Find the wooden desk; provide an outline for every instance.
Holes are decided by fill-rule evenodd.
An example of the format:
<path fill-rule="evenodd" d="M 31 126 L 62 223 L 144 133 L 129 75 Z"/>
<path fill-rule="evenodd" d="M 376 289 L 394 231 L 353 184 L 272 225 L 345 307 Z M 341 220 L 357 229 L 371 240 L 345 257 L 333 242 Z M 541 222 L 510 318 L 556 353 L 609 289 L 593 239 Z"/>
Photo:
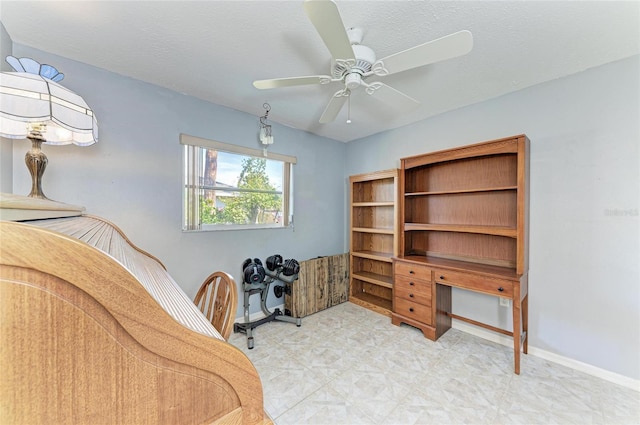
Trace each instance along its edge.
<path fill-rule="evenodd" d="M 403 322 L 421 329 L 426 337 L 435 341 L 451 327 L 451 319 L 454 318 L 512 337 L 514 350 L 514 372 L 520 374 L 520 350 L 527 354 L 528 305 L 528 288 L 526 275 L 519 276 L 511 269 L 495 266 L 423 256 L 407 256 L 394 259 L 394 305 L 391 323 L 398 325 Z M 468 290 L 510 299 L 512 303 L 513 321 L 513 331 L 508 331 L 452 313 L 451 302 L 451 287 Z"/>
<path fill-rule="evenodd" d="M 402 218 L 400 237 L 400 252 L 394 263 L 394 284 L 393 323 L 404 322 L 419 327 L 428 338 L 435 340 L 450 328 L 452 317 L 513 337 L 515 372 L 520 373 L 520 347 L 527 353 L 527 301 L 529 194 L 529 139 L 524 135 L 510 137 L 401 159 L 399 213 Z M 513 331 L 507 331 L 456 315 L 451 312 L 451 287 L 459 288 L 511 299 L 513 303 Z"/>
<path fill-rule="evenodd" d="M 225 341 L 155 257 L 136 247 L 117 227 L 97 217 L 80 216 L 18 223 L 0 220 L 0 361 L 3 375 L 0 398 L 3 402 L 0 423 L 120 423 L 127 424 L 188 423 L 273 425 L 264 412 L 262 383 L 254 365 L 241 351 Z M 30 211 L 27 202 L 18 208 L 7 207 L 22 218 L 18 210 Z M 55 213 L 55 209 L 45 208 L 46 214 Z"/>

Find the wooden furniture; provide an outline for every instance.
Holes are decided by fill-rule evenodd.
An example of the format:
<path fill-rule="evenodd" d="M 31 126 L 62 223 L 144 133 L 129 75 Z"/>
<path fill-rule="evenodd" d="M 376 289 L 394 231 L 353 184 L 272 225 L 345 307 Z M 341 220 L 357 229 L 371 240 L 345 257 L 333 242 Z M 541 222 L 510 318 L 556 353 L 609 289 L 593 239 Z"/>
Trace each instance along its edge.
<path fill-rule="evenodd" d="M 350 176 L 350 301 L 385 315 L 391 316 L 393 287 L 392 258 L 399 254 L 398 235 L 398 211 L 397 207 L 398 189 L 398 169 L 382 171 Z"/>
<path fill-rule="evenodd" d="M 272 424 L 264 412 L 261 381 L 255 368 L 243 353 L 223 339 L 156 259 L 136 247 L 113 225 L 95 217 L 81 216 L 19 223 L 0 221 L 0 365 L 3 377 L 0 381 L 0 423 L 23 424 L 53 423 L 202 424 Z"/>
<path fill-rule="evenodd" d="M 400 212 L 402 219 L 400 239 L 401 252 L 394 262 L 394 301 L 392 323 L 398 325 L 403 322 L 421 329 L 427 338 L 435 340 L 450 328 L 452 317 L 513 337 L 515 373 L 520 372 L 520 349 L 527 353 L 528 301 L 528 164 L 529 142 L 525 135 L 503 139 L 401 159 Z M 479 292 L 512 300 L 513 330 L 507 331 L 452 313 L 451 308 L 451 287 Z"/>
<path fill-rule="evenodd" d="M 346 253 L 300 261 L 299 279 L 291 285 L 291 294 L 285 297 L 285 309 L 290 311 L 293 317 L 301 318 L 323 310 L 338 304 L 348 301 L 349 275 L 349 255 Z"/>
<path fill-rule="evenodd" d="M 11 221 L 20 220 L 31 220 L 49 218 L 55 218 L 75 216 L 80 216 L 85 212 L 85 207 L 72 205 L 46 199 L 40 199 L 24 196 L 0 192 L 0 220 L 7 220 Z"/>
<path fill-rule="evenodd" d="M 217 271 L 207 277 L 199 289 L 194 299 L 195 304 L 221 335 L 227 341 L 232 331 L 237 309 L 237 286 L 235 281 L 232 276 L 225 272 Z"/>

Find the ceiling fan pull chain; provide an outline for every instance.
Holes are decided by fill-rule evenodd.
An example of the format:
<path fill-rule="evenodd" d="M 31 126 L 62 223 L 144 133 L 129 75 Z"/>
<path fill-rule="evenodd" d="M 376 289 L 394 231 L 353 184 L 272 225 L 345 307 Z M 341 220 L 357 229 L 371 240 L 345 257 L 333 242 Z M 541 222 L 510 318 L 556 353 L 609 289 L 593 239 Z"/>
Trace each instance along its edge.
<path fill-rule="evenodd" d="M 350 101 L 351 97 L 349 95 L 347 100 L 348 104 L 348 115 L 346 123 L 349 124 L 351 123 L 350 114 L 350 107 L 351 103 Z"/>

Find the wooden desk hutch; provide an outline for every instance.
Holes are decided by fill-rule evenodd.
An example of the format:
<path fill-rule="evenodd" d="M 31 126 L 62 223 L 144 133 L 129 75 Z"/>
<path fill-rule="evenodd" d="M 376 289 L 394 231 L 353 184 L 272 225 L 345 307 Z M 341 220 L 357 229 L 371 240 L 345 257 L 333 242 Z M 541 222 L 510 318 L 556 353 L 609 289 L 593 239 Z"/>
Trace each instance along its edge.
<path fill-rule="evenodd" d="M 511 137 L 402 159 L 399 177 L 400 212 L 399 255 L 393 259 L 393 302 L 392 323 L 398 325 L 403 322 L 421 329 L 427 339 L 436 340 L 450 328 L 452 318 L 468 322 L 513 337 L 515 374 L 520 373 L 520 351 L 527 353 L 528 299 L 528 222 L 529 141 L 525 135 Z M 451 310 L 451 287 L 464 289 L 511 299 L 513 314 L 513 331 L 508 331 L 453 314 Z"/>

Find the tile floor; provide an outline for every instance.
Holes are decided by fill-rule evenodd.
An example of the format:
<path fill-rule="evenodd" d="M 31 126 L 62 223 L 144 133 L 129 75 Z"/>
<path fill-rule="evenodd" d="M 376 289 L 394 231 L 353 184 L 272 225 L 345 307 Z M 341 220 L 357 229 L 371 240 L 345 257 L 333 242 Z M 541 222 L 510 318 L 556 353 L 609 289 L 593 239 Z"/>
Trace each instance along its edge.
<path fill-rule="evenodd" d="M 245 334 L 232 334 L 229 341 L 245 352 L 254 363 L 262 379 L 265 397 L 265 409 L 277 425 L 327 424 L 640 424 L 640 393 L 533 356 L 523 355 L 520 376 L 513 374 L 513 356 L 510 348 L 452 329 L 436 342 L 425 339 L 419 330 L 405 325 L 398 327 L 391 324 L 389 318 L 348 302 L 303 318 L 301 328 L 287 322 L 269 322 L 254 329 L 255 347 L 248 351 Z"/>

